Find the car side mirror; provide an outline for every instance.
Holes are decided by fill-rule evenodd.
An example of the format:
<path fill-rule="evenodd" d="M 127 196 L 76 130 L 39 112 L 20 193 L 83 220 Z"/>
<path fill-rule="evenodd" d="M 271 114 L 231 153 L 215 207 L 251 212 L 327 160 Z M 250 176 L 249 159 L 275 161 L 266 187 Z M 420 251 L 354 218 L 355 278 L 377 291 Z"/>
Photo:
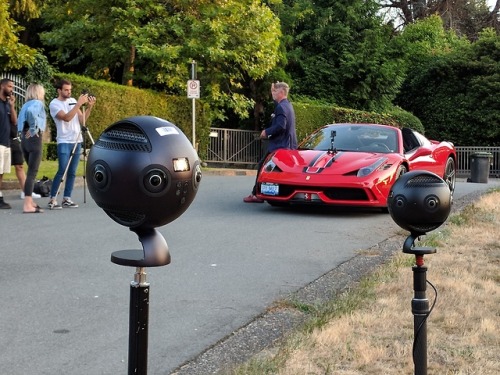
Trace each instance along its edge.
<path fill-rule="evenodd" d="M 410 161 L 415 159 L 419 157 L 427 156 L 432 154 L 432 150 L 426 147 L 419 147 L 415 152 L 409 159 Z"/>

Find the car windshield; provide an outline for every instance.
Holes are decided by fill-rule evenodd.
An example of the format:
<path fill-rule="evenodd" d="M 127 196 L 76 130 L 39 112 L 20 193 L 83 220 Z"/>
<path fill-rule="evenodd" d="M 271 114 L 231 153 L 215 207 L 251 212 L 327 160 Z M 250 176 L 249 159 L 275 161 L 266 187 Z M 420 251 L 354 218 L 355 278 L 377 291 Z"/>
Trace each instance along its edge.
<path fill-rule="evenodd" d="M 370 152 L 385 153 L 396 152 L 397 148 L 397 130 L 375 125 L 360 125 L 350 124 L 348 125 L 334 125 L 325 127 L 314 133 L 300 145 L 300 149 L 307 149 L 325 151 L 332 149 L 332 135 L 334 135 L 333 140 L 333 148 L 339 151 L 349 151 Z"/>

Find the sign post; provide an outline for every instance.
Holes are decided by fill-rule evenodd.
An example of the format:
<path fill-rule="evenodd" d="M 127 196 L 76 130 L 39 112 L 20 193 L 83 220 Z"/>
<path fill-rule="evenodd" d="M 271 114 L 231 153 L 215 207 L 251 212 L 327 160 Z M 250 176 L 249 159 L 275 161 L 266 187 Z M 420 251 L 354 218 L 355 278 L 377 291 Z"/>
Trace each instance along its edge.
<path fill-rule="evenodd" d="M 193 60 L 191 63 L 191 79 L 187 81 L 187 97 L 192 99 L 192 145 L 196 150 L 195 128 L 196 118 L 196 114 L 195 110 L 196 108 L 195 100 L 200 98 L 200 81 L 196 79 L 196 62 Z"/>

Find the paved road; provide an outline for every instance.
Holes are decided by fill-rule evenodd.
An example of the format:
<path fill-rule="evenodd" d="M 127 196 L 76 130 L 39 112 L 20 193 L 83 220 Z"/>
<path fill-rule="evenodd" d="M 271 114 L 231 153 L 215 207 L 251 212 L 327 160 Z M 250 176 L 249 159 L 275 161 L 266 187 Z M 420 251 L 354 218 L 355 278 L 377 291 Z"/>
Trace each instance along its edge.
<path fill-rule="evenodd" d="M 205 175 L 194 203 L 182 217 L 159 229 L 169 244 L 172 260 L 169 266 L 147 269 L 151 287 L 149 337 L 149 374 L 167 374 L 256 317 L 275 301 L 287 296 L 351 258 L 358 252 L 384 240 L 399 230 L 386 213 L 358 210 L 293 210 L 272 208 L 266 204 L 243 204 L 242 197 L 247 194 L 254 180 L 252 176 L 215 176 Z M 13 210 L 0 210 L 0 245 L 2 300 L 0 307 L 0 367 L 3 375 L 74 375 L 105 374 L 114 375 L 127 373 L 129 284 L 136 269 L 116 265 L 110 262 L 110 254 L 115 250 L 140 248 L 138 240 L 133 233 L 113 222 L 97 207 L 88 194 L 83 205 L 83 189 L 78 188 L 73 199 L 81 203 L 81 208 L 50 211 L 36 215 L 22 214 L 22 203 L 16 192 L 4 192 L 7 201 L 13 206 Z M 496 179 L 487 184 L 458 183 L 456 198 L 475 191 L 500 186 Z M 39 201 L 45 207 L 47 198 Z"/>

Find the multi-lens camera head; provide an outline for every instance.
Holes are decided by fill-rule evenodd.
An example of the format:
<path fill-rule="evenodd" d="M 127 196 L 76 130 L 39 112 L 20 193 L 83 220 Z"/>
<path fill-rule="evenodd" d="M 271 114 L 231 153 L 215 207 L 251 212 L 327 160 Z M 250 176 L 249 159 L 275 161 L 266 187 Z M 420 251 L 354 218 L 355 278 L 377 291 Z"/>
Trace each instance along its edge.
<path fill-rule="evenodd" d="M 187 138 L 178 127 L 167 121 L 153 116 L 139 116 L 124 119 L 113 124 L 104 131 L 90 151 L 86 172 L 90 194 L 97 204 L 116 222 L 132 229 L 141 228 L 154 228 L 168 223 L 179 217 L 191 204 L 198 190 L 202 175 L 198 155 Z"/>
<path fill-rule="evenodd" d="M 442 225 L 446 220 L 451 210 L 451 193 L 448 184 L 436 174 L 425 171 L 412 171 L 401 176 L 394 184 L 390 190 L 388 198 L 388 209 L 394 221 L 401 227 L 409 231 L 416 236 L 422 235 L 435 229 Z"/>

